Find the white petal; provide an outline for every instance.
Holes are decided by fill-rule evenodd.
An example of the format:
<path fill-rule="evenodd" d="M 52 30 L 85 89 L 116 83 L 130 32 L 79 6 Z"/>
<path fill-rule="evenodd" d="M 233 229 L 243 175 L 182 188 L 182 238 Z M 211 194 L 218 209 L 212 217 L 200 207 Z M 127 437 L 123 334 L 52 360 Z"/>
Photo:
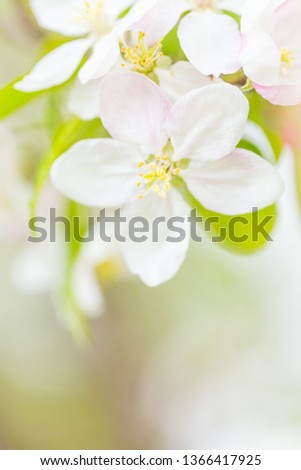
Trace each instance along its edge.
<path fill-rule="evenodd" d="M 168 99 L 159 86 L 146 77 L 137 73 L 124 70 L 112 73 L 105 77 L 100 88 L 100 115 L 104 125 L 114 138 L 121 141 L 130 142 L 142 145 L 148 153 L 155 153 L 161 151 L 167 140 L 167 134 L 164 128 L 164 122 L 171 106 Z"/>
<path fill-rule="evenodd" d="M 117 26 L 119 31 L 122 33 L 130 29 L 139 21 L 157 4 L 158 0 L 136 0 L 133 6 L 130 10 L 126 16 L 119 21 Z"/>
<path fill-rule="evenodd" d="M 75 298 L 79 306 L 89 317 L 94 318 L 100 316 L 104 311 L 105 305 L 104 296 L 97 279 L 95 268 L 97 263 L 92 263 L 85 258 L 85 252 L 86 246 L 84 246 L 80 255 L 73 269 L 71 282 Z"/>
<path fill-rule="evenodd" d="M 111 21 L 115 20 L 134 3 L 135 0 L 104 0 L 104 10 L 105 14 Z"/>
<path fill-rule="evenodd" d="M 244 133 L 243 138 L 248 142 L 256 146 L 256 147 L 264 157 L 267 160 L 274 164 L 276 159 L 274 151 L 270 142 L 267 136 L 261 126 L 252 121 L 248 121 Z"/>
<path fill-rule="evenodd" d="M 281 54 L 279 49 L 276 45 L 271 37 L 266 33 L 257 31 L 252 31 L 254 32 L 247 33 L 244 37 L 242 50 L 240 56 L 240 61 L 246 75 L 253 81 L 259 84 L 269 86 L 276 85 L 280 77 Z"/>
<path fill-rule="evenodd" d="M 185 230 L 186 236 L 184 240 L 179 242 L 174 242 L 166 241 L 166 236 L 176 237 L 177 235 L 169 231 L 164 223 L 159 224 L 158 242 L 152 241 L 152 232 L 145 235 L 150 239 L 141 243 L 135 242 L 128 239 L 121 247 L 127 266 L 132 273 L 138 275 L 145 284 L 152 287 L 156 286 L 165 282 L 175 275 L 184 261 L 189 244 L 190 234 L 188 229 L 187 218 L 189 212 L 189 208 L 178 193 L 174 189 L 167 195 L 166 199 L 162 199 L 156 194 L 150 191 L 143 199 L 125 207 L 122 212 L 128 221 L 135 217 L 143 217 L 148 220 L 151 228 L 154 220 L 158 217 L 165 217 L 166 221 L 172 217 L 181 217 L 185 219 L 185 223 L 177 225 Z"/>
<path fill-rule="evenodd" d="M 206 208 L 219 213 L 231 215 L 247 213 L 251 212 L 253 208 L 264 208 L 274 203 L 281 195 L 283 191 L 283 183 L 279 174 L 272 165 L 254 153 L 241 149 L 236 149 L 229 155 L 220 160 L 213 162 L 201 163 L 193 162 L 187 170 L 183 171 L 183 176 L 189 189 L 192 193 Z"/>
<path fill-rule="evenodd" d="M 84 85 L 77 81 L 73 87 L 69 95 L 68 102 L 68 108 L 70 112 L 76 115 L 85 121 L 87 120 L 91 120 L 98 117 L 99 115 L 98 93 L 101 83 L 101 79 L 91 81 Z"/>
<path fill-rule="evenodd" d="M 249 107 L 247 99 L 244 96 L 236 87 L 225 84 L 216 84 L 193 91 L 176 102 L 172 108 L 167 120 L 166 125 L 168 132 L 175 150 L 175 159 L 186 158 L 190 158 L 198 160 L 216 160 L 223 157 L 232 151 L 241 139 L 247 120 Z"/>
<path fill-rule="evenodd" d="M 266 23 L 267 14 L 279 6 L 287 0 L 260 0 L 260 3 L 253 0 L 246 0 L 243 9 L 242 13 L 241 26 L 241 30 L 244 32 L 254 29 L 260 30 Z"/>
<path fill-rule="evenodd" d="M 17 90 L 25 92 L 33 92 L 54 87 L 65 82 L 73 75 L 80 64 L 83 57 L 91 45 L 91 39 L 80 39 L 78 40 L 70 41 L 57 48 L 42 58 L 36 65 L 28 75 L 27 75 L 19 82 L 14 86 Z"/>
<path fill-rule="evenodd" d="M 72 37 L 76 36 L 80 36 L 88 32 L 89 28 L 77 21 L 76 18 L 84 7 L 84 3 L 83 0 L 30 0 L 30 6 L 40 26 L 46 29 L 60 33 L 63 35 Z"/>
<path fill-rule="evenodd" d="M 52 179 L 56 187 L 68 197 L 85 205 L 100 207 L 117 207 L 127 202 L 136 196 L 137 189 L 136 185 L 138 177 L 137 163 L 141 160 L 141 155 L 136 147 L 118 142 L 111 139 L 92 139 L 79 142 L 72 147 L 60 157 L 56 161 L 53 166 L 51 172 Z"/>
<path fill-rule="evenodd" d="M 166 93 L 172 101 L 175 101 L 191 91 L 206 86 L 219 83 L 222 80 L 206 76 L 197 71 L 188 61 L 180 61 L 171 66 L 169 70 L 157 68 L 156 70 L 156 74 L 159 78 L 160 86 Z"/>
<path fill-rule="evenodd" d="M 84 84 L 91 80 L 94 80 L 104 76 L 112 69 L 118 60 L 120 53 L 119 43 L 115 33 L 115 30 L 109 34 L 100 38 L 96 43 L 93 48 L 92 54 L 91 56 L 84 65 L 79 72 L 79 77 L 80 81 Z"/>
<path fill-rule="evenodd" d="M 161 0 L 156 2 L 155 6 L 150 10 L 146 14 L 140 21 L 132 26 L 131 29 L 137 32 L 143 31 L 145 34 L 147 44 L 152 45 L 162 40 L 167 33 L 175 26 L 183 12 L 187 10 L 187 5 L 182 0 Z"/>
<path fill-rule="evenodd" d="M 218 3 L 218 5 L 219 9 L 220 9 L 233 12 L 237 14 L 241 15 L 242 11 L 243 11 L 244 5 L 246 0 L 219 0 Z"/>
<path fill-rule="evenodd" d="M 240 67 L 239 60 L 239 55 L 241 44 L 241 39 L 237 24 L 235 20 L 229 16 L 207 10 L 202 12 L 193 12 L 189 14 L 182 19 L 179 27 L 178 34 L 182 48 L 189 60 L 199 71 L 205 75 L 211 75 L 218 76 L 221 74 L 230 74 L 236 72 Z"/>

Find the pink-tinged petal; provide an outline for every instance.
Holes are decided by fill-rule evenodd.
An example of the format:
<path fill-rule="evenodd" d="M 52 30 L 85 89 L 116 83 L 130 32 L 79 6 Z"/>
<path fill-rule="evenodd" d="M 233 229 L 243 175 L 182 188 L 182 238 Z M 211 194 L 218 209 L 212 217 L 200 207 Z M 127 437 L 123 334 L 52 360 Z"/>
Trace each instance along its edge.
<path fill-rule="evenodd" d="M 181 21 L 178 32 L 179 39 L 183 50 L 189 60 L 197 70 L 205 75 L 211 75 L 218 76 L 221 74 L 230 74 L 235 72 L 240 68 L 239 59 L 239 54 L 241 46 L 241 38 L 236 21 L 229 16 L 207 10 L 202 12 L 193 12 L 184 17 Z"/>
<path fill-rule="evenodd" d="M 301 2 L 298 0 L 282 0 L 281 4 L 276 8 L 274 7 L 270 13 L 270 23 L 269 28 L 271 34 L 279 46 L 280 47 L 285 47 L 290 50 L 295 59 L 299 56 L 300 58 L 301 48 L 301 31 L 300 27 L 301 11 Z M 299 73 L 300 75 L 300 68 Z"/>
<path fill-rule="evenodd" d="M 167 281 L 175 275 L 184 261 L 189 244 L 190 236 L 187 219 L 190 210 L 180 195 L 176 190 L 172 189 L 165 199 L 162 199 L 156 194 L 151 191 L 142 199 L 135 202 L 125 207 L 122 212 L 122 216 L 126 216 L 128 222 L 135 217 L 142 217 L 148 221 L 150 228 L 145 234 L 136 234 L 136 237 L 147 236 L 148 240 L 138 243 L 129 239 L 127 232 L 123 232 L 127 240 L 121 247 L 127 266 L 132 273 L 138 275 L 145 284 L 151 287 L 159 285 Z M 176 239 L 179 235 L 170 231 L 167 227 L 167 222 L 173 217 L 179 217 L 183 218 L 183 224 L 175 221 L 175 225 L 184 229 L 186 235 L 182 241 L 173 242 L 165 240 L 168 236 Z M 158 241 L 152 240 L 153 232 L 153 222 L 159 217 L 164 217 L 165 221 L 158 224 Z M 137 227 L 142 225 L 137 222 Z"/>
<path fill-rule="evenodd" d="M 171 66 L 169 70 L 157 68 L 156 70 L 156 74 L 159 78 L 160 86 L 166 93 L 172 101 L 175 101 L 191 91 L 206 86 L 216 84 L 222 81 L 219 79 L 206 76 L 197 71 L 188 61 L 180 61 Z"/>
<path fill-rule="evenodd" d="M 117 62 L 120 55 L 120 51 L 118 39 L 115 30 L 109 34 L 100 38 L 96 43 L 93 48 L 92 55 L 84 65 L 79 72 L 79 79 L 81 83 L 85 84 L 91 80 L 94 80 L 104 76 L 112 69 Z"/>
<path fill-rule="evenodd" d="M 187 5 L 184 1 L 178 0 L 159 0 L 151 10 L 149 10 L 143 18 L 130 28 L 138 33 L 141 31 L 144 32 L 147 44 L 152 45 L 161 40 L 167 35 L 176 24 L 181 16 L 187 9 Z"/>
<path fill-rule="evenodd" d="M 260 209 L 270 205 L 279 199 L 283 192 L 284 187 L 282 179 L 279 174 L 271 164 L 257 155 L 249 151 L 241 149 L 236 149 L 232 153 L 220 160 L 213 162 L 202 163 L 192 162 L 188 169 L 183 171 L 183 176 L 191 193 L 208 209 L 219 213 L 231 215 L 250 213 L 254 207 Z"/>
<path fill-rule="evenodd" d="M 164 123 L 171 106 L 170 102 L 159 86 L 143 75 L 133 72 L 122 70 L 123 71 L 114 72 L 105 77 L 102 83 L 99 94 L 100 100 L 100 116 L 106 128 L 114 138 L 121 141 L 134 143 L 142 146 L 145 152 L 152 153 L 160 152 L 167 141 L 167 134 L 164 127 Z"/>
<path fill-rule="evenodd" d="M 166 124 L 168 132 L 175 150 L 175 159 L 188 158 L 196 159 L 201 161 L 216 160 L 222 158 L 234 149 L 242 137 L 247 120 L 249 108 L 248 101 L 242 93 L 234 86 L 225 84 L 216 84 L 193 91 L 176 102 L 170 112 Z"/>
<path fill-rule="evenodd" d="M 137 163 L 141 160 L 141 154 L 135 146 L 122 143 L 109 139 L 92 139 L 78 142 L 60 157 L 56 161 L 52 167 L 51 176 L 53 182 L 57 188 L 69 198 L 85 205 L 99 207 L 118 207 L 135 198 L 137 194 L 137 189 L 136 185 L 138 177 Z"/>
<path fill-rule="evenodd" d="M 240 56 L 240 61 L 246 75 L 252 80 L 263 85 L 276 85 L 280 78 L 281 54 L 280 50 L 276 45 L 271 37 L 267 33 L 258 31 L 253 31 L 244 35 L 242 50 Z"/>
<path fill-rule="evenodd" d="M 21 81 L 15 84 L 15 89 L 25 92 L 33 92 L 54 87 L 65 82 L 74 74 L 85 54 L 91 45 L 91 39 L 80 39 L 78 40 L 70 41 L 57 48 L 42 58 L 35 66 L 29 74 L 24 77 Z"/>
<path fill-rule="evenodd" d="M 156 5 L 159 0 L 136 0 L 133 6 L 130 10 L 126 16 L 119 21 L 117 26 L 120 33 L 124 33 L 126 31 L 130 29 L 148 13 Z"/>
<path fill-rule="evenodd" d="M 30 5 L 39 25 L 46 29 L 59 33 L 65 36 L 75 37 L 80 36 L 89 32 L 89 27 L 76 19 L 85 6 L 83 0 L 30 0 Z"/>
<path fill-rule="evenodd" d="M 267 14 L 269 10 L 272 11 L 274 7 L 278 6 L 285 0 L 260 0 L 260 2 L 252 0 L 246 0 L 245 4 L 243 8 L 241 22 L 241 30 L 244 32 L 254 29 L 258 30 L 262 28 L 266 25 Z"/>
<path fill-rule="evenodd" d="M 273 87 L 263 86 L 253 83 L 254 87 L 259 94 L 268 101 L 275 105 L 286 106 L 292 106 L 297 105 L 301 103 L 301 84 L 298 86 L 275 86 Z"/>

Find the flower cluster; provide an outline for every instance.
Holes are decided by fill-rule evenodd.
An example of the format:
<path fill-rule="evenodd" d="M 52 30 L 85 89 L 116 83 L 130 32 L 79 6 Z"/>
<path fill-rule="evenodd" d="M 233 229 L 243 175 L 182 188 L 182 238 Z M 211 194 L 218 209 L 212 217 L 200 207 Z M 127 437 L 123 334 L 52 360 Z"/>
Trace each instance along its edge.
<path fill-rule="evenodd" d="M 244 0 L 135 0 L 73 0 L 65 2 L 58 2 L 51 0 L 31 0 L 31 6 L 37 20 L 42 27 L 58 32 L 73 39 L 51 52 L 40 61 L 28 76 L 16 85 L 17 89 L 27 92 L 48 88 L 64 82 L 79 68 L 78 75 L 82 84 L 107 75 L 120 61 L 120 53 L 134 70 L 147 74 L 153 71 L 160 56 L 160 40 L 178 23 L 177 33 L 183 51 L 191 64 L 203 75 L 217 77 L 223 74 L 232 74 L 242 68 L 245 74 L 252 82 L 257 92 L 274 104 L 293 105 L 301 102 L 300 71 L 301 54 L 299 21 L 301 12 L 301 6 L 299 0 L 266 0 L 262 1 Z M 126 35 L 130 42 L 138 36 L 137 42 L 133 47 L 124 44 Z M 82 60 L 88 50 L 92 52 L 87 61 L 80 67 Z M 241 14 L 241 29 L 233 16 Z M 123 44 L 121 51 L 119 46 L 120 40 Z"/>
<path fill-rule="evenodd" d="M 46 54 L 28 74 L 14 84 L 14 88 L 20 92 L 32 94 L 57 87 L 69 81 L 72 85 L 67 100 L 68 110 L 85 122 L 101 118 L 103 137 L 78 139 L 57 155 L 51 169 L 51 178 L 56 188 L 68 198 L 84 206 L 110 209 L 121 208 L 122 214 L 128 217 L 143 216 L 151 220 L 158 216 L 188 216 L 192 200 L 208 211 L 229 216 L 250 213 L 255 206 L 259 211 L 274 204 L 283 192 L 283 181 L 267 156 L 270 145 L 262 127 L 248 121 L 251 99 L 254 95 L 273 104 L 286 106 L 301 103 L 301 31 L 299 25 L 301 14 L 301 0 L 30 0 L 31 9 L 40 27 L 71 39 Z M 126 243 L 121 246 L 122 255 L 130 271 L 139 276 L 148 286 L 155 286 L 171 278 L 183 263 L 188 246 L 188 241 L 170 245 L 162 233 L 157 243 Z M 244 140 L 251 142 L 250 146 L 243 145 Z"/>

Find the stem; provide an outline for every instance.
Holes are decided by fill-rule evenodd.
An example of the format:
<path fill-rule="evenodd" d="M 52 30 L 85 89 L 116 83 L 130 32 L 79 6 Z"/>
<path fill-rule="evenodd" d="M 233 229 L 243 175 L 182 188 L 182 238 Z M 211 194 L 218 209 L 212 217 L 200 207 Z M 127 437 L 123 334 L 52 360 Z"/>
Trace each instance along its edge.
<path fill-rule="evenodd" d="M 248 77 L 246 84 L 240 88 L 243 93 L 247 93 L 254 90 L 253 84 L 251 80 Z"/>

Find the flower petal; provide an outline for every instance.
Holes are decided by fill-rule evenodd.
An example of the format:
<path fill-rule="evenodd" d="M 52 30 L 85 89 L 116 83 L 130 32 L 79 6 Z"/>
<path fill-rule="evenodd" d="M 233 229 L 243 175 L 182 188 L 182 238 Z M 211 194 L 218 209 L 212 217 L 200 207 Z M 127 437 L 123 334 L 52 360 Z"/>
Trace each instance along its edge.
<path fill-rule="evenodd" d="M 262 0 L 259 2 L 254 2 L 254 0 L 246 0 L 243 8 L 241 22 L 241 30 L 244 32 L 249 31 L 252 29 L 260 30 L 266 24 L 268 13 L 277 8 L 282 4 L 287 2 L 287 0 Z"/>
<path fill-rule="evenodd" d="M 172 101 L 175 101 L 191 91 L 205 86 L 219 83 L 222 80 L 206 76 L 197 71 L 188 61 L 180 61 L 171 66 L 169 70 L 158 68 L 156 70 L 156 74 L 159 78 L 160 86 L 166 93 Z"/>
<path fill-rule="evenodd" d="M 104 10 L 106 17 L 107 17 L 112 21 L 116 20 L 120 15 L 130 7 L 131 7 L 135 0 L 104 0 Z"/>
<path fill-rule="evenodd" d="M 163 39 L 171 30 L 176 24 L 182 14 L 187 10 L 187 6 L 185 2 L 180 0 L 159 0 L 145 15 L 142 19 L 132 26 L 131 29 L 137 32 L 143 31 L 145 34 L 146 41 L 148 45 L 152 45 Z"/>
<path fill-rule="evenodd" d="M 84 5 L 82 0 L 30 0 L 30 6 L 40 26 L 46 29 L 62 34 L 62 35 L 71 37 L 78 36 L 88 33 L 89 29 L 90 28 L 75 20 L 81 10 L 83 9 Z"/>
<path fill-rule="evenodd" d="M 114 30 L 109 34 L 102 37 L 97 41 L 93 48 L 92 54 L 91 56 L 84 65 L 79 72 L 79 76 L 80 82 L 84 84 L 91 80 L 94 80 L 104 76 L 112 69 L 118 60 L 120 53 L 118 38 Z"/>
<path fill-rule="evenodd" d="M 236 149 L 230 154 L 219 161 L 203 163 L 193 162 L 188 169 L 183 171 L 183 176 L 189 189 L 192 193 L 206 208 L 222 214 L 233 215 L 246 213 L 250 213 L 254 207 L 260 209 L 266 207 L 274 203 L 281 195 L 283 191 L 283 182 L 279 174 L 270 163 L 253 153 L 249 151 L 241 149 Z"/>
<path fill-rule="evenodd" d="M 270 102 L 275 105 L 286 106 L 293 106 L 297 105 L 301 103 L 301 85 L 297 86 L 275 86 L 273 87 L 263 86 L 253 83 L 254 87 L 259 94 L 264 98 Z"/>
<path fill-rule="evenodd" d="M 167 141 L 167 134 L 164 127 L 164 122 L 171 106 L 170 102 L 166 96 L 158 86 L 146 77 L 137 73 L 123 70 L 123 71 L 114 72 L 105 77 L 100 88 L 100 116 L 105 127 L 115 139 L 122 141 L 143 145 L 145 151 L 151 153 L 160 152 Z"/>
<path fill-rule="evenodd" d="M 83 57 L 91 45 L 91 39 L 80 39 L 78 40 L 70 41 L 57 48 L 42 58 L 36 65 L 29 74 L 24 77 L 21 81 L 15 84 L 15 88 L 20 91 L 27 92 L 33 92 L 54 87 L 67 81 L 74 73 L 78 67 Z"/>
<path fill-rule="evenodd" d="M 253 81 L 260 84 L 269 86 L 278 84 L 280 77 L 281 54 L 279 49 L 276 45 L 271 37 L 267 33 L 258 31 L 253 31 L 244 35 L 243 46 L 240 56 L 240 61 L 246 75 Z"/>
<path fill-rule="evenodd" d="M 239 55 L 241 44 L 241 38 L 236 21 L 229 16 L 213 12 L 209 10 L 201 12 L 192 12 L 182 19 L 179 27 L 178 34 L 182 48 L 189 60 L 194 66 L 198 70 L 205 75 L 211 75 L 218 76 L 221 74 L 230 74 L 236 72 L 240 67 L 239 60 Z"/>
<path fill-rule="evenodd" d="M 141 155 L 137 147 L 118 142 L 111 139 L 91 139 L 78 142 L 60 157 L 56 161 L 52 167 L 51 174 L 52 179 L 56 187 L 68 197 L 85 205 L 100 207 L 117 207 L 122 205 L 135 197 L 137 192 L 136 184 L 138 176 L 137 164 L 141 159 Z"/>
<path fill-rule="evenodd" d="M 274 151 L 269 139 L 264 131 L 261 126 L 252 121 L 248 121 L 244 132 L 243 139 L 250 143 L 258 149 L 261 155 L 263 155 L 265 160 L 267 160 L 272 163 L 275 163 L 276 159 Z"/>
<path fill-rule="evenodd" d="M 167 236 L 178 237 L 167 229 L 166 222 L 158 225 L 158 242 L 152 241 L 153 233 L 147 233 L 148 240 L 140 243 L 128 239 L 121 247 L 127 266 L 132 273 L 138 275 L 145 284 L 152 287 L 156 286 L 165 282 L 175 275 L 183 262 L 189 245 L 189 241 L 190 233 L 188 229 L 187 217 L 189 213 L 189 208 L 176 190 L 172 189 L 165 199 L 161 199 L 157 195 L 150 191 L 142 200 L 138 200 L 134 203 L 127 206 L 122 210 L 122 215 L 126 217 L 128 221 L 134 218 L 143 216 L 149 223 L 151 229 L 154 220 L 159 217 L 165 217 L 166 221 L 173 217 L 181 217 L 186 221 L 182 224 L 175 224 L 185 230 L 186 236 L 183 241 L 174 242 L 166 241 Z"/>
<path fill-rule="evenodd" d="M 218 8 L 226 11 L 230 11 L 235 13 L 241 15 L 242 11 L 243 11 L 244 5 L 246 0 L 219 0 L 218 3 Z"/>
<path fill-rule="evenodd" d="M 91 81 L 84 85 L 77 81 L 73 87 L 69 95 L 68 100 L 68 108 L 70 112 L 76 115 L 85 121 L 91 120 L 99 116 L 99 109 L 97 97 L 98 97 L 98 93 L 101 83 L 101 79 Z"/>
<path fill-rule="evenodd" d="M 75 264 L 72 273 L 71 283 L 75 298 L 79 306 L 88 317 L 94 318 L 99 316 L 104 313 L 105 305 L 104 295 L 98 282 L 95 269 L 97 263 L 85 258 L 85 250 L 90 248 L 86 244 L 82 250 L 80 255 Z"/>
<path fill-rule="evenodd" d="M 118 23 L 117 27 L 120 32 L 123 33 L 130 29 L 148 13 L 156 4 L 159 0 L 136 0 L 133 6 L 125 17 L 121 19 Z"/>
<path fill-rule="evenodd" d="M 234 86 L 225 84 L 216 84 L 193 91 L 176 102 L 172 108 L 167 119 L 166 126 L 173 145 L 175 150 L 175 159 L 186 158 L 191 158 L 202 161 L 215 160 L 222 158 L 234 149 L 242 137 L 245 125 L 247 121 L 249 106 L 247 100 L 241 92 Z"/>

